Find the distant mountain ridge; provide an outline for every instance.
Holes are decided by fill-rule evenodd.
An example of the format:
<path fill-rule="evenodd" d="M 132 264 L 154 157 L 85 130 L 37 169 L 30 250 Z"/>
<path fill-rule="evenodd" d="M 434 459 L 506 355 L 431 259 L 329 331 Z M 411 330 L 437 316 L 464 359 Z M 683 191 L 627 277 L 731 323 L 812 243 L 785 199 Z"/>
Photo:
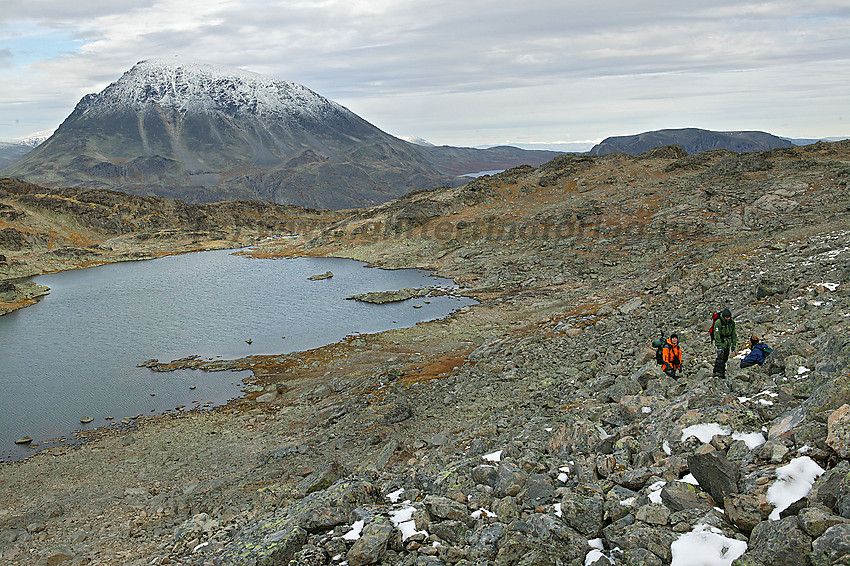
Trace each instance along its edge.
<path fill-rule="evenodd" d="M 48 138 L 51 132 L 46 132 L 29 136 L 25 138 L 9 140 L 0 140 L 0 169 L 20 159 Z"/>
<path fill-rule="evenodd" d="M 592 155 L 601 155 L 618 152 L 634 155 L 639 155 L 656 147 L 667 145 L 677 145 L 690 154 L 716 149 L 725 149 L 736 152 L 748 152 L 768 150 L 783 147 L 790 147 L 794 145 L 789 141 L 765 132 L 757 131 L 743 131 L 721 132 L 692 128 L 656 130 L 633 135 L 608 137 L 588 151 Z"/>
<path fill-rule="evenodd" d="M 85 96 L 52 137 L 32 151 L 3 169 L 1 174 L 50 187 L 87 187 L 117 190 L 135 194 L 171 197 L 194 203 L 224 200 L 253 199 L 321 208 L 343 209 L 377 204 L 415 190 L 458 185 L 464 182 L 456 177 L 458 168 L 446 164 L 446 150 L 434 149 L 425 157 L 421 150 L 426 149 L 387 134 L 349 110 L 299 84 L 228 67 L 166 60 L 141 61 L 101 92 Z M 516 149 L 514 153 L 468 150 L 477 153 L 477 159 L 466 158 L 472 168 L 503 169 L 522 164 L 539 165 L 553 157 Z"/>

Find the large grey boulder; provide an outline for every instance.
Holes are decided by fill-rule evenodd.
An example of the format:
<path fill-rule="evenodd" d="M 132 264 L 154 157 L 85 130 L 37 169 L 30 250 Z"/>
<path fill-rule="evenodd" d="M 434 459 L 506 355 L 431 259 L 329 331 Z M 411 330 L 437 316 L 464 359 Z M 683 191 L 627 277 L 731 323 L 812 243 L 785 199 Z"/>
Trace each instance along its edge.
<path fill-rule="evenodd" d="M 716 505 L 722 505 L 726 495 L 737 493 L 738 489 L 737 485 L 738 473 L 737 467 L 732 463 L 718 450 L 706 453 L 696 453 L 688 456 L 688 462 L 689 470 L 697 480 L 702 488 L 708 491 Z"/>
<path fill-rule="evenodd" d="M 812 562 L 813 566 L 830 566 L 834 564 L 847 564 L 850 560 L 850 525 L 846 524 L 839 524 L 830 528 L 820 537 L 813 542 L 812 547 Z"/>
<path fill-rule="evenodd" d="M 735 562 L 736 565 L 745 566 L 752 564 L 758 564 L 764 566 L 808 566 L 808 556 L 812 549 L 811 538 L 802 531 L 798 526 L 796 517 L 787 517 L 776 521 L 763 521 L 754 528 L 750 538 L 747 552 Z"/>
<path fill-rule="evenodd" d="M 382 557 L 386 551 L 387 545 L 394 528 L 389 519 L 383 516 L 377 516 L 369 523 L 364 528 L 359 539 L 354 544 L 348 552 L 346 556 L 348 563 L 352 566 L 363 566 L 380 562 Z"/>

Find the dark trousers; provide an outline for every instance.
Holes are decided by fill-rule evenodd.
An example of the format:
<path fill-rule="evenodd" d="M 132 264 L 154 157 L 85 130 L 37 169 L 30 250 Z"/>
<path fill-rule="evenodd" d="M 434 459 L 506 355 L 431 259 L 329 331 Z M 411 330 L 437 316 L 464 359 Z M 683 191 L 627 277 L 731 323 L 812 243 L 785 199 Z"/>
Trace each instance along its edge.
<path fill-rule="evenodd" d="M 740 365 L 741 369 L 746 368 L 756 365 L 758 365 L 754 362 L 750 362 L 742 361 Z"/>
<path fill-rule="evenodd" d="M 730 348 L 717 348 L 717 356 L 714 365 L 713 375 L 718 376 L 725 377 L 726 368 L 726 364 L 728 360 L 730 353 Z"/>

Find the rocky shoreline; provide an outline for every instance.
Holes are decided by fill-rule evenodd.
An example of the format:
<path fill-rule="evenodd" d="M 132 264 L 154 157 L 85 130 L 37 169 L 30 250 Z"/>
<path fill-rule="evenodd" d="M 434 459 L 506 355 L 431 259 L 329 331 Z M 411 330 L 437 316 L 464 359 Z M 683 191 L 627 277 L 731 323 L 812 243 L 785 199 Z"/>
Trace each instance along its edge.
<path fill-rule="evenodd" d="M 263 256 L 307 254 L 349 256 L 388 266 L 435 268 L 481 302 L 444 320 L 351 339 L 315 351 L 230 361 L 226 369 L 252 369 L 251 393 L 223 408 L 141 419 L 135 427 L 78 447 L 47 450 L 23 462 L 0 466 L 0 557 L 9 564 L 51 564 L 536 565 L 683 564 L 701 555 L 709 565 L 765 566 L 846 564 L 850 556 L 850 225 L 847 216 L 848 147 L 824 143 L 816 147 L 741 155 L 713 152 L 687 157 L 671 148 L 647 156 L 568 159 L 479 180 L 457 189 L 420 194 L 353 215 L 323 233 L 264 244 L 253 253 Z M 713 350 L 706 333 L 712 313 L 727 305 L 735 312 L 740 346 L 755 332 L 774 349 L 764 366 L 743 370 L 731 359 L 725 379 L 712 377 Z M 685 368 L 678 380 L 658 371 L 650 345 L 661 330 L 680 334 Z M 519 230 L 529 218 L 559 226 L 557 238 Z M 377 225 L 394 239 L 367 237 Z M 658 197 L 676 188 L 677 201 Z"/>

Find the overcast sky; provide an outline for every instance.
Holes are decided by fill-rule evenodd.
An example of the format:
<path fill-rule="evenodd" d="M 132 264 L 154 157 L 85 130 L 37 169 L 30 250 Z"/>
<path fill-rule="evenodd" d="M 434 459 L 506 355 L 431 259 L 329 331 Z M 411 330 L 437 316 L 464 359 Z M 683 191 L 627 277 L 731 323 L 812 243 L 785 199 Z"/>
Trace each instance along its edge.
<path fill-rule="evenodd" d="M 695 2 L 648 0 L 587 1 L 537 0 L 131 0 L 0 0 L 0 139 L 17 138 L 59 126 L 83 95 L 100 91 L 140 60 L 163 57 L 233 66 L 301 84 L 341 104 L 392 135 L 421 137 L 435 144 L 470 146 L 504 144 L 582 148 L 607 137 L 664 128 L 695 127 L 718 130 L 762 130 L 790 138 L 850 136 L 850 5 L 846 0 L 733 1 Z"/>

